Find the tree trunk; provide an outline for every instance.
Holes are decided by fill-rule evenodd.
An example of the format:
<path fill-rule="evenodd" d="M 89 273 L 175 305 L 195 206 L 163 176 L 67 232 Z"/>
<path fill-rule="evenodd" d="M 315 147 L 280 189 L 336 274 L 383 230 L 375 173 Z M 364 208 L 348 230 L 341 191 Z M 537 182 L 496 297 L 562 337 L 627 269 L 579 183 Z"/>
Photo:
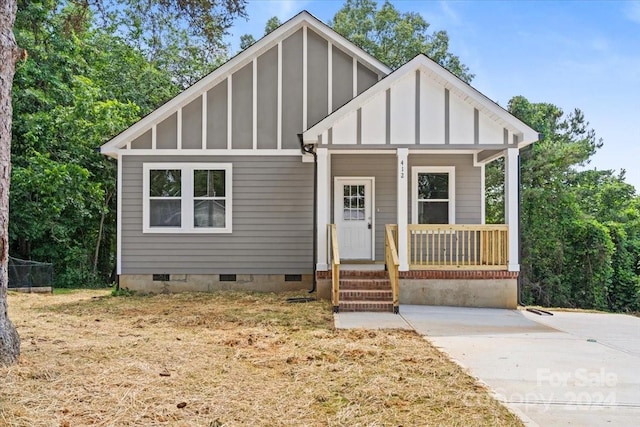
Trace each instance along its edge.
<path fill-rule="evenodd" d="M 11 164 L 11 142 L 12 108 L 11 102 L 13 77 L 15 70 L 15 65 L 22 52 L 17 46 L 13 33 L 13 29 L 17 8 L 17 0 L 1 0 L 0 5 L 0 366 L 8 365 L 17 362 L 20 351 L 20 340 L 17 332 L 13 324 L 9 319 L 7 310 L 8 262 L 8 233 L 9 211 L 9 195 Z"/>
<path fill-rule="evenodd" d="M 100 250 L 100 246 L 102 241 L 102 237 L 105 219 L 106 215 L 112 195 L 110 191 L 106 196 L 105 205 L 101 215 L 101 218 L 99 223 L 99 227 L 96 245 L 94 254 L 93 271 L 94 276 L 97 273 L 99 256 Z"/>

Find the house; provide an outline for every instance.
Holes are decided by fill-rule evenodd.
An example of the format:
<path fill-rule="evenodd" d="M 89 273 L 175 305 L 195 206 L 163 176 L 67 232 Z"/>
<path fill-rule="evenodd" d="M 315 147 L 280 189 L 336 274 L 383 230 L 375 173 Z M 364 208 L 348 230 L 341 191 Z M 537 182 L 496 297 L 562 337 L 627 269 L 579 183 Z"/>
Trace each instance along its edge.
<path fill-rule="evenodd" d="M 396 311 L 399 303 L 508 307 L 517 305 L 518 249 L 518 151 L 538 139 L 538 133 L 423 54 L 393 71 L 306 12 L 302 12 L 102 146 L 100 152 L 118 159 L 117 267 L 121 288 L 153 292 L 206 291 L 232 289 L 275 291 L 316 287 L 319 295 L 334 300 L 334 308 L 354 308 L 343 301 L 348 293 L 354 299 L 390 295 Z M 505 158 L 505 225 L 485 225 L 484 181 L 485 165 L 501 156 Z M 364 301 L 359 308 L 377 309 L 383 305 L 375 301 Z M 390 289 L 377 289 L 383 281 Z M 373 267 L 382 271 L 358 271 Z"/>

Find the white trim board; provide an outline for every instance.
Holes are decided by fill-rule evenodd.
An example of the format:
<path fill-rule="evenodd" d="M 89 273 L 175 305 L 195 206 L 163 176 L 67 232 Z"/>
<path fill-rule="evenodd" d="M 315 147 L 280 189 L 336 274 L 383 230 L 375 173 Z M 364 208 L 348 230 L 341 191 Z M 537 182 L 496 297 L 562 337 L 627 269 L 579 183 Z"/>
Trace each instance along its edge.
<path fill-rule="evenodd" d="M 274 149 L 207 149 L 184 149 L 182 150 L 168 149 L 153 150 L 149 149 L 132 149 L 121 151 L 119 154 L 123 156 L 130 156 L 134 155 L 143 156 L 289 156 L 304 157 L 299 149 L 284 149 L 280 150 Z"/>
<path fill-rule="evenodd" d="M 123 165 L 121 161 L 117 161 L 117 219 L 116 229 L 117 227 L 116 236 L 116 274 L 121 276 L 122 272 L 122 201 L 122 195 L 123 185 L 122 181 L 123 177 Z"/>
<path fill-rule="evenodd" d="M 160 162 L 158 163 L 143 163 L 143 175 L 142 196 L 143 206 L 142 213 L 143 233 L 180 234 L 219 234 L 232 232 L 232 163 L 192 163 Z M 194 202 L 193 189 L 194 170 L 225 170 L 225 228 L 206 227 L 198 228 L 194 226 L 193 211 Z M 149 177 L 151 170 L 168 170 L 172 169 L 181 169 L 181 227 L 151 227 L 149 223 L 150 206 Z"/>

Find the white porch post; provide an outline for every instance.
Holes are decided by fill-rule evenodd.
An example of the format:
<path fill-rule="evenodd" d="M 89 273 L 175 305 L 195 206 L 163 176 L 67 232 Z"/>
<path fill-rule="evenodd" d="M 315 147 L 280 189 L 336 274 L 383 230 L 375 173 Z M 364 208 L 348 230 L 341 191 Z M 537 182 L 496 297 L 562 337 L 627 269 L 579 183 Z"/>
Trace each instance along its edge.
<path fill-rule="evenodd" d="M 409 271 L 407 243 L 408 206 L 408 148 L 397 148 L 397 214 L 398 236 L 398 245 L 399 271 Z"/>
<path fill-rule="evenodd" d="M 318 271 L 328 271 L 327 248 L 327 225 L 330 219 L 329 211 L 331 190 L 330 183 L 330 168 L 328 148 L 319 148 L 316 150 L 317 156 L 317 220 L 318 224 L 317 231 L 317 258 L 316 262 Z"/>
<path fill-rule="evenodd" d="M 509 235 L 508 271 L 519 271 L 519 211 L 518 188 L 518 165 L 519 149 L 515 148 L 510 148 L 506 150 L 505 163 L 505 221 L 508 226 Z"/>

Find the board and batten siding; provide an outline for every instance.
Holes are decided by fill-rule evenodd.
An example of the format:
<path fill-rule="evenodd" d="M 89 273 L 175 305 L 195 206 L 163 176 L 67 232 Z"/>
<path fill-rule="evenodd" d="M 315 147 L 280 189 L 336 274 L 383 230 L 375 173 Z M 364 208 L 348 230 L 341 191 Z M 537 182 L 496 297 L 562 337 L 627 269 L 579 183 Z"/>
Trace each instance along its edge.
<path fill-rule="evenodd" d="M 410 169 L 408 183 L 409 204 L 408 208 L 409 218 L 409 223 L 411 223 L 412 205 L 416 196 L 411 191 L 411 185 L 412 175 L 411 168 L 417 166 L 455 166 L 455 220 L 456 224 L 481 224 L 482 182 L 481 167 L 474 167 L 473 162 L 473 155 L 469 154 L 461 154 L 457 155 L 449 154 L 436 155 L 430 154 L 410 154 L 408 158 L 408 163 Z"/>
<path fill-rule="evenodd" d="M 340 49 L 329 40 L 309 27 L 303 26 L 253 57 L 248 58 L 226 75 L 212 82 L 206 90 L 196 95 L 168 115 L 160 118 L 142 133 L 131 140 L 130 150 L 151 149 L 235 149 L 249 150 L 276 149 L 300 149 L 298 135 L 360 93 L 378 82 L 380 75 L 359 61 L 355 56 Z"/>
<path fill-rule="evenodd" d="M 384 260 L 384 236 L 385 224 L 397 224 L 397 209 L 396 178 L 397 162 L 395 153 L 389 155 L 381 154 L 343 155 L 331 154 L 331 178 L 332 186 L 331 199 L 332 203 L 331 210 L 331 217 L 333 223 L 334 208 L 333 204 L 334 198 L 334 177 L 375 177 L 375 202 L 373 208 L 375 219 L 375 260 Z"/>
<path fill-rule="evenodd" d="M 353 100 L 347 99 L 343 95 L 353 90 L 351 85 L 334 85 L 334 98 L 341 94 L 338 102 L 350 102 L 349 106 L 325 129 L 322 124 L 316 129 L 309 129 L 306 138 L 317 136 L 321 146 L 366 145 L 427 146 L 433 145 L 441 147 L 446 146 L 455 149 L 462 146 L 480 150 L 490 147 L 506 147 L 510 144 L 518 142 L 518 130 L 499 122 L 497 115 L 485 108 L 481 107 L 465 93 L 455 90 L 445 82 L 439 80 L 427 70 L 418 68 L 406 71 L 386 87 L 383 83 L 377 92 L 371 92 Z M 339 56 L 334 59 L 334 70 L 344 73 L 346 69 L 346 61 Z M 359 85 L 367 80 L 364 76 L 358 79 L 358 93 L 366 89 Z"/>
<path fill-rule="evenodd" d="M 122 274 L 310 274 L 312 270 L 313 199 L 313 164 L 301 162 L 298 156 L 182 156 L 178 158 L 171 156 L 142 156 L 128 155 L 121 157 L 122 167 Z M 232 195 L 233 199 L 232 223 L 233 232 L 229 234 L 148 234 L 142 233 L 143 171 L 143 162 L 191 162 L 232 163 L 233 171 Z"/>

